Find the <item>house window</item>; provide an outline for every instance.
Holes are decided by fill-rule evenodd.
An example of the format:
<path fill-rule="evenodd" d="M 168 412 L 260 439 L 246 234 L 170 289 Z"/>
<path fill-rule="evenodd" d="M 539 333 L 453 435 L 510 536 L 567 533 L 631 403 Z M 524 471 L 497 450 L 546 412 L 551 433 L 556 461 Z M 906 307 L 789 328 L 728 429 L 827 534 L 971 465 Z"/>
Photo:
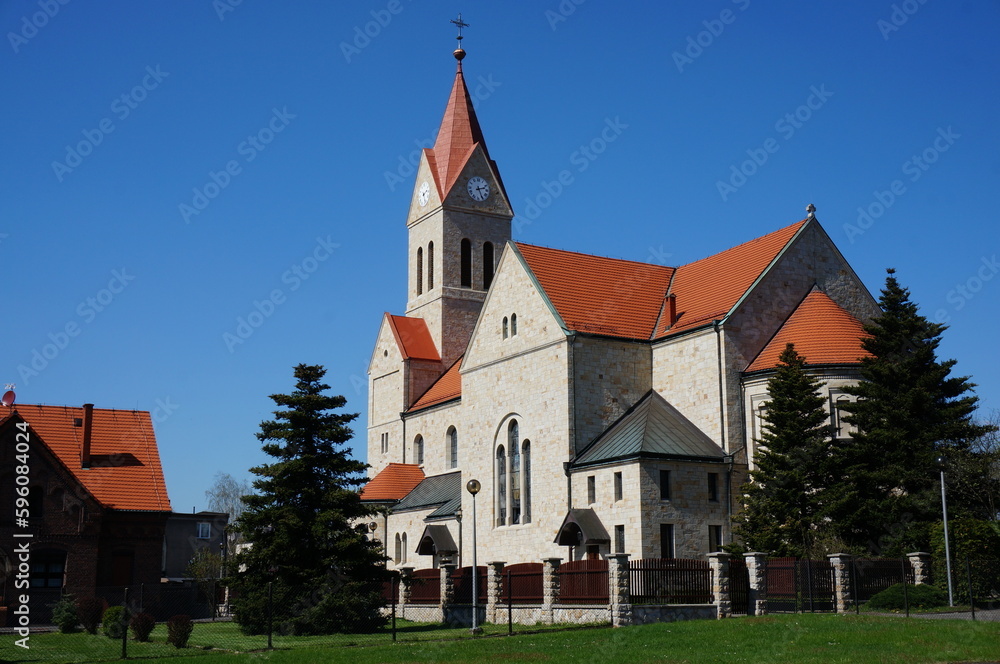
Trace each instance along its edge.
<path fill-rule="evenodd" d="M 851 430 L 851 426 L 843 419 L 849 414 L 844 407 L 851 402 L 849 396 L 841 396 L 834 403 L 833 413 L 835 434 L 837 438 L 846 438 L 850 436 Z"/>
<path fill-rule="evenodd" d="M 30 572 L 30 588 L 62 588 L 64 580 L 66 557 L 66 553 L 58 550 L 47 549 L 32 552 Z"/>
<path fill-rule="evenodd" d="M 670 500 L 671 496 L 670 487 L 670 470 L 659 470 L 659 482 L 660 500 Z"/>
<path fill-rule="evenodd" d="M 494 249 L 493 244 L 489 242 L 485 242 L 483 246 L 483 289 L 488 290 L 492 282 L 494 275 Z"/>
<path fill-rule="evenodd" d="M 512 521 L 513 524 L 520 523 L 521 503 L 520 470 L 520 453 L 519 430 L 517 420 L 512 420 L 508 427 L 508 446 L 510 450 L 510 485 Z"/>
<path fill-rule="evenodd" d="M 458 468 L 458 441 L 457 430 L 452 426 L 447 433 L 450 459 L 450 468 Z"/>
<path fill-rule="evenodd" d="M 506 525 L 507 480 L 506 465 L 506 457 L 503 445 L 498 447 L 496 454 L 496 470 L 497 502 L 496 506 L 497 522 L 497 526 Z"/>
<path fill-rule="evenodd" d="M 428 247 L 427 264 L 428 280 L 428 292 L 434 288 L 434 246 L 433 242 L 429 242 Z"/>
<path fill-rule="evenodd" d="M 620 472 L 614 472 L 614 499 L 616 502 L 622 500 L 623 496 L 622 473 Z"/>
<path fill-rule="evenodd" d="M 530 453 L 530 441 L 525 440 L 522 447 L 522 466 L 523 483 L 524 487 L 523 492 L 523 523 L 529 523 L 531 519 L 531 476 Z"/>
<path fill-rule="evenodd" d="M 674 537 L 674 524 L 664 523 L 660 525 L 660 558 L 675 558 Z"/>
<path fill-rule="evenodd" d="M 718 502 L 719 498 L 718 491 L 718 481 L 719 477 L 718 473 L 708 473 L 708 485 L 709 501 L 714 502 Z"/>
<path fill-rule="evenodd" d="M 615 549 L 616 553 L 625 553 L 625 525 L 617 525 L 614 527 L 615 535 Z"/>
<path fill-rule="evenodd" d="M 588 503 L 592 504 L 596 502 L 596 478 L 593 474 L 587 477 L 587 491 Z"/>
<path fill-rule="evenodd" d="M 460 269 L 461 287 L 467 288 L 471 288 L 472 284 L 472 275 L 471 242 L 467 239 L 462 238 L 461 243 Z"/>
<path fill-rule="evenodd" d="M 417 435 L 414 441 L 414 452 L 413 450 L 414 462 L 418 465 L 424 464 L 424 445 L 422 435 Z"/>
<path fill-rule="evenodd" d="M 421 247 L 417 249 L 416 262 L 416 267 L 417 273 L 416 277 L 417 295 L 421 295 L 423 291 L 423 249 Z"/>
<path fill-rule="evenodd" d="M 211 539 L 211 524 L 208 522 L 197 522 L 197 539 Z"/>
<path fill-rule="evenodd" d="M 517 318 L 516 314 L 512 314 L 510 320 L 511 336 L 517 336 Z"/>
<path fill-rule="evenodd" d="M 717 552 L 722 550 L 722 525 L 709 525 L 709 552 Z"/>
<path fill-rule="evenodd" d="M 507 339 L 509 335 L 509 329 L 508 318 L 504 316 L 502 323 L 502 335 L 503 339 Z"/>

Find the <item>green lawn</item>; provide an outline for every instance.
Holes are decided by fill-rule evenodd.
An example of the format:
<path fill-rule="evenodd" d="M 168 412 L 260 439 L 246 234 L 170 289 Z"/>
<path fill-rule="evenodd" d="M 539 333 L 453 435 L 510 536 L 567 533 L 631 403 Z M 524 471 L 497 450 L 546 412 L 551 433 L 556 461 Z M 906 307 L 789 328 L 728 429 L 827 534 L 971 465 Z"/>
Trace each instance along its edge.
<path fill-rule="evenodd" d="M 619 662 L 756 662 L 806 664 L 815 662 L 890 663 L 1000 661 L 1000 623 L 844 615 L 803 614 L 659 624 L 615 629 L 608 628 L 543 632 L 515 636 L 453 639 L 468 634 L 468 630 L 437 630 L 411 624 L 410 636 L 453 640 L 427 640 L 361 647 L 336 646 L 328 637 L 280 639 L 274 651 L 236 654 L 191 650 L 177 651 L 162 644 L 130 644 L 130 654 L 139 657 L 165 653 L 181 655 L 170 662 L 200 664 L 256 662 L 348 662 L 352 664 L 473 662 L 534 661 L 569 664 Z M 118 655 L 107 637 L 56 634 L 33 636 L 32 661 L 110 661 Z M 205 645 L 221 643 L 231 626 L 198 624 L 191 644 Z M 0 659 L 11 651 L 5 644 Z M 505 633 L 505 628 L 490 627 L 492 631 Z"/>

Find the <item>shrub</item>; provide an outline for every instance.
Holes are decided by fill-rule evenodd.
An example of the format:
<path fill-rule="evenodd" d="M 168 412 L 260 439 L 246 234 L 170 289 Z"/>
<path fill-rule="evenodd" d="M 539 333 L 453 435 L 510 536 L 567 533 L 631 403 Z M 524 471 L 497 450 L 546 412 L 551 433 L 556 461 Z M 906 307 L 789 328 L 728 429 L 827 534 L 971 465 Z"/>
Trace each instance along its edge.
<path fill-rule="evenodd" d="M 189 615 L 183 614 L 172 616 L 167 622 L 168 634 L 167 642 L 172 644 L 177 648 L 184 648 L 193 630 L 193 624 Z"/>
<path fill-rule="evenodd" d="M 137 641 L 144 642 L 149 641 L 149 637 L 155 626 L 155 620 L 153 616 L 144 612 L 133 615 L 130 621 L 130 627 L 133 637 Z"/>
<path fill-rule="evenodd" d="M 76 604 L 78 618 L 84 629 L 91 634 L 96 634 L 97 630 L 101 623 L 106 606 L 105 602 L 95 597 L 86 597 L 78 600 Z"/>
<path fill-rule="evenodd" d="M 104 613 L 102 621 L 102 632 L 111 639 L 121 639 L 125 633 L 126 627 L 124 623 L 125 609 L 121 606 L 115 606 L 107 609 Z"/>
<path fill-rule="evenodd" d="M 61 633 L 70 633 L 75 632 L 80 621 L 78 617 L 76 601 L 74 597 L 70 594 L 64 594 L 53 607 L 53 621 L 59 628 Z"/>
<path fill-rule="evenodd" d="M 941 590 L 934 586 L 926 584 L 913 585 L 906 584 L 907 599 L 910 608 L 925 609 L 940 607 L 947 605 L 947 597 Z M 903 611 L 907 607 L 904 601 L 903 584 L 899 583 L 892 586 L 871 597 L 867 606 L 872 609 L 891 611 Z"/>

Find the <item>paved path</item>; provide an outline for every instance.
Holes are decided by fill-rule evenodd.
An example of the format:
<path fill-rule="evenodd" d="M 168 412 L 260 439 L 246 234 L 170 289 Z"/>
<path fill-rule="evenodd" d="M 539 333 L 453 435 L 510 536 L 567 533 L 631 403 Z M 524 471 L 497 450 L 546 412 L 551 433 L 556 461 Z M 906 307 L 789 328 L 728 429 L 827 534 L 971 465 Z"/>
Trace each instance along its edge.
<path fill-rule="evenodd" d="M 910 618 L 939 619 L 948 619 L 971 620 L 973 615 L 968 611 L 962 612 L 928 613 L 911 613 Z M 976 621 L 996 621 L 1000 622 L 1000 609 L 977 609 L 975 616 Z M 870 615 L 897 616 L 905 616 L 905 614 L 899 613 L 870 613 Z"/>

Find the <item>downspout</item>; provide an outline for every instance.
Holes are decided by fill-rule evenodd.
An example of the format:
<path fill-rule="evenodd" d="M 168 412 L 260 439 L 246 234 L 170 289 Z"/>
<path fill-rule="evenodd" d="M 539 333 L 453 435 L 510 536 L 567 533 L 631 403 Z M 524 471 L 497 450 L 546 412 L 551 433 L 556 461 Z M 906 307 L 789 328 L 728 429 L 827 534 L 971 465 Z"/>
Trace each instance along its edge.
<path fill-rule="evenodd" d="M 401 412 L 400 417 L 402 424 L 402 459 L 401 463 L 406 464 L 406 429 L 405 412 Z"/>
<path fill-rule="evenodd" d="M 567 513 L 572 507 L 572 481 L 570 469 L 572 461 L 576 457 L 575 420 L 576 416 L 575 401 L 574 356 L 573 349 L 576 335 L 571 333 L 567 337 L 568 397 L 569 404 L 568 429 L 568 443 L 571 461 L 564 463 L 564 471 L 567 483 Z"/>
<path fill-rule="evenodd" d="M 726 423 L 725 412 L 724 385 L 724 378 L 722 354 L 721 329 L 720 320 L 715 320 L 712 325 L 716 334 L 717 342 L 718 383 L 720 416 L 720 437 L 722 450 L 727 451 L 727 447 L 725 427 Z M 726 508 L 727 518 L 725 526 L 725 531 L 729 537 L 722 538 L 732 540 L 732 530 L 731 526 L 732 516 L 731 486 L 732 480 L 733 456 L 727 453 L 724 458 L 728 461 L 728 468 L 726 476 Z"/>

